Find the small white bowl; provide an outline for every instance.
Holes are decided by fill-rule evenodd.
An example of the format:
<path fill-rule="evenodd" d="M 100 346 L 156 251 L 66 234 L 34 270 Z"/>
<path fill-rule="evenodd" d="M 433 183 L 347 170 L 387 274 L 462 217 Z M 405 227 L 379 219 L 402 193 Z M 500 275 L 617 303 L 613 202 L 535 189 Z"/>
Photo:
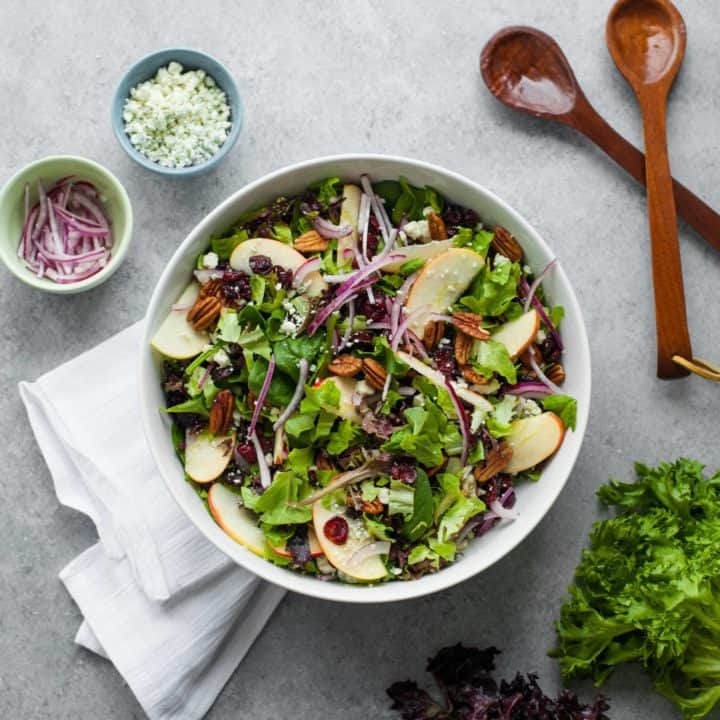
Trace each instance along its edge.
<path fill-rule="evenodd" d="M 506 555 L 531 532 L 551 507 L 567 481 L 580 450 L 588 419 L 591 387 L 591 368 L 589 346 L 583 318 L 573 289 L 560 264 L 544 283 L 544 289 L 554 304 L 562 304 L 567 311 L 561 327 L 565 346 L 563 361 L 567 377 L 563 389 L 578 400 L 577 430 L 567 433 L 562 446 L 544 468 L 540 481 L 523 483 L 517 487 L 517 521 L 501 523 L 485 536 L 472 542 L 459 560 L 438 572 L 413 581 L 388 582 L 370 586 L 322 581 L 270 563 L 238 544 L 220 529 L 184 477 L 183 469 L 174 452 L 170 438 L 170 426 L 167 416 L 158 411 L 165 404 L 160 385 L 159 360 L 149 341 L 190 278 L 198 254 L 205 249 L 211 236 L 229 229 L 242 212 L 262 205 L 278 196 L 293 196 L 316 180 L 335 175 L 346 181 L 358 181 L 361 174 L 368 173 L 373 181 L 406 177 L 413 186 L 430 185 L 453 202 L 474 209 L 488 225 L 501 224 L 518 237 L 531 267 L 538 272 L 555 256 L 537 232 L 512 208 L 485 188 L 459 175 L 436 166 L 406 158 L 377 155 L 342 155 L 303 162 L 274 172 L 236 192 L 200 222 L 179 247 L 165 269 L 152 296 L 146 318 L 145 334 L 140 356 L 139 381 L 142 418 L 149 446 L 167 487 L 195 526 L 234 561 L 266 580 L 296 592 L 328 600 L 370 603 L 403 600 L 437 592 L 478 574 Z"/>

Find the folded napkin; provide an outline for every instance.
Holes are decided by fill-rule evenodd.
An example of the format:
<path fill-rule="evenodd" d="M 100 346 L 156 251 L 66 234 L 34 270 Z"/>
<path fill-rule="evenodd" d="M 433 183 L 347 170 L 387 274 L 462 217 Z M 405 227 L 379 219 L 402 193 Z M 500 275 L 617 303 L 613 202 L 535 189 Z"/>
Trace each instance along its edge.
<path fill-rule="evenodd" d="M 31 383 L 21 382 L 19 388 L 33 431 L 50 470 L 59 502 L 87 514 L 95 523 L 100 540 L 61 570 L 60 577 L 85 617 L 74 641 L 110 660 L 121 673 L 151 720 L 198 720 L 209 708 L 285 593 L 234 564 L 192 525 L 164 486 L 144 440 L 137 398 L 136 369 L 142 330 L 140 322 Z"/>

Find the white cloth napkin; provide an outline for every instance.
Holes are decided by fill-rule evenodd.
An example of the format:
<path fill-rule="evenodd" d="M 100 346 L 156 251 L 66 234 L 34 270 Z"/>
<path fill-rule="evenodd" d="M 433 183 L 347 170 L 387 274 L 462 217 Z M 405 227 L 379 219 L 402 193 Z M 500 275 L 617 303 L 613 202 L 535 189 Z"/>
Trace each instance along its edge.
<path fill-rule="evenodd" d="M 285 593 L 237 566 L 201 535 L 180 510 L 161 479 L 144 440 L 137 399 L 136 360 L 143 331 L 140 322 L 31 383 L 21 382 L 19 387 L 35 436 L 49 468 L 59 502 L 87 514 L 96 525 L 100 540 L 61 570 L 60 577 L 85 617 L 74 641 L 114 662 L 151 720 L 198 720 L 206 713 Z"/>

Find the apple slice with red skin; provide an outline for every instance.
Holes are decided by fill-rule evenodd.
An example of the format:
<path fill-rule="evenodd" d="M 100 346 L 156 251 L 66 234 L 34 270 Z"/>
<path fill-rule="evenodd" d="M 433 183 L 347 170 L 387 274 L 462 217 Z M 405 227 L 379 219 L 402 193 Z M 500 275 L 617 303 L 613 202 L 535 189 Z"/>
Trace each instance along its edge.
<path fill-rule="evenodd" d="M 229 463 L 232 456 L 236 435 L 235 431 L 225 435 L 218 435 L 214 436 L 205 428 L 200 432 L 188 430 L 186 434 L 185 461 L 185 471 L 190 478 L 199 484 L 207 484 L 213 481 L 223 473 Z"/>
<path fill-rule="evenodd" d="M 208 342 L 208 333 L 196 331 L 187 320 L 187 314 L 193 305 L 199 293 L 200 287 L 198 283 L 194 281 L 187 286 L 154 335 L 151 341 L 151 345 L 164 356 L 175 359 L 187 359 L 195 356 L 202 352 Z"/>
<path fill-rule="evenodd" d="M 310 549 L 310 553 L 312 557 L 317 557 L 323 555 L 323 551 L 321 547 L 314 529 L 312 527 L 308 529 L 308 541 Z M 272 546 L 273 551 L 278 555 L 289 558 L 291 557 L 291 553 L 287 549 L 287 544 L 280 547 Z"/>
<path fill-rule="evenodd" d="M 313 523 L 317 538 L 327 560 L 340 572 L 347 576 L 363 582 L 369 582 L 382 579 L 387 575 L 386 567 L 379 555 L 373 555 L 358 562 L 352 560 L 361 550 L 374 542 L 373 538 L 368 533 L 361 518 L 349 518 L 341 514 L 341 509 L 331 510 L 324 507 L 322 499 L 313 503 Z M 340 515 L 348 525 L 347 541 L 342 544 L 336 544 L 327 537 L 324 531 L 326 523 Z"/>
<path fill-rule="evenodd" d="M 266 539 L 263 532 L 257 524 L 257 516 L 253 513 L 240 505 L 240 496 L 230 490 L 220 483 L 214 483 L 208 493 L 208 503 L 211 513 L 218 524 L 229 536 L 255 554 L 263 557 Z"/>
<path fill-rule="evenodd" d="M 406 303 L 406 314 L 417 313 L 408 328 L 422 338 L 430 313 L 444 314 L 460 298 L 484 264 L 484 257 L 467 248 L 451 248 L 434 257 L 423 268 L 410 289 Z"/>
<path fill-rule="evenodd" d="M 492 334 L 490 339 L 502 343 L 507 349 L 512 360 L 516 360 L 528 348 L 535 338 L 540 328 L 540 316 L 534 308 L 513 320 L 507 322 L 502 325 Z"/>
<path fill-rule="evenodd" d="M 231 268 L 250 274 L 254 274 L 250 265 L 250 258 L 257 255 L 269 257 L 273 264 L 294 271 L 307 261 L 307 258 L 288 244 L 268 238 L 251 238 L 240 243 L 233 252 L 230 259 Z M 303 282 L 308 286 L 307 295 L 312 296 L 318 296 L 328 287 L 319 272 L 315 271 L 307 275 Z"/>
<path fill-rule="evenodd" d="M 565 433 L 565 427 L 561 419 L 555 413 L 548 411 L 540 414 L 517 420 L 512 423 L 511 430 L 505 441 L 512 448 L 513 454 L 511 459 L 504 471 L 510 474 L 515 474 L 534 467 L 554 454 L 563 441 Z"/>

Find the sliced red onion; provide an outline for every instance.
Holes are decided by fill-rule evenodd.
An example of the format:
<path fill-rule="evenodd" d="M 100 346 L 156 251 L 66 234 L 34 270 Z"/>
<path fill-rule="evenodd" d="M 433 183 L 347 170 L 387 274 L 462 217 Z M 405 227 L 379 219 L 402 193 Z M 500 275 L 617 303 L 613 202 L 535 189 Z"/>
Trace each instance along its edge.
<path fill-rule="evenodd" d="M 269 467 L 261 444 L 254 429 L 253 431 L 249 436 L 249 438 L 255 448 L 260 475 L 260 483 L 263 488 L 269 487 L 272 481 L 271 471 Z"/>
<path fill-rule="evenodd" d="M 489 503 L 489 507 L 494 515 L 502 519 L 513 520 L 517 519 L 518 513 L 513 509 L 507 508 L 497 499 Z"/>
<path fill-rule="evenodd" d="M 198 389 L 202 389 L 205 384 L 206 383 L 211 371 L 210 367 L 208 366 L 205 370 L 198 383 Z"/>
<path fill-rule="evenodd" d="M 299 375 L 297 384 L 293 395 L 290 401 L 273 426 L 275 431 L 283 427 L 286 421 L 295 411 L 299 405 L 304 394 L 305 383 L 307 379 L 309 370 L 309 365 L 307 359 L 303 358 L 298 361 L 298 367 Z"/>
<path fill-rule="evenodd" d="M 369 179 L 367 175 L 361 175 L 361 184 L 364 191 L 368 196 L 370 201 L 371 207 L 378 221 L 380 229 L 384 241 L 387 245 L 389 239 L 390 227 L 385 224 L 385 219 L 380 208 L 380 202 L 373 190 Z"/>
<path fill-rule="evenodd" d="M 380 253 L 376 255 L 374 259 L 378 259 L 382 258 L 386 256 L 394 249 L 398 235 L 397 231 L 395 229 L 391 229 L 389 234 L 389 238 L 385 245 L 383 249 Z"/>
<path fill-rule="evenodd" d="M 540 399 L 552 394 L 552 390 L 543 383 L 529 381 L 527 382 L 522 382 L 507 388 L 506 392 L 510 394 L 526 398 L 535 399 Z"/>
<path fill-rule="evenodd" d="M 462 466 L 466 464 L 470 448 L 471 433 L 470 428 L 470 422 L 464 407 L 457 394 L 451 382 L 446 377 L 445 385 L 454 407 L 458 415 L 461 434 L 463 443 L 460 461 Z"/>
<path fill-rule="evenodd" d="M 386 258 L 370 264 L 354 273 L 341 285 L 332 301 L 318 312 L 315 317 L 310 323 L 307 330 L 308 335 L 313 335 L 322 324 L 358 290 L 361 282 L 380 269 L 385 265 L 394 262 L 402 256 L 398 255 L 391 255 Z"/>
<path fill-rule="evenodd" d="M 67 226 L 82 233 L 87 236 L 92 236 L 107 237 L 109 230 L 100 226 L 90 220 L 78 216 L 58 207 L 54 208 L 55 215 L 61 219 Z"/>
<path fill-rule="evenodd" d="M 563 391 L 544 374 L 540 366 L 532 355 L 533 354 L 528 354 L 529 360 L 532 368 L 535 372 L 541 382 L 550 390 L 552 394 L 563 394 Z"/>
<path fill-rule="evenodd" d="M 344 222 L 339 225 L 336 225 L 329 221 L 318 216 L 313 222 L 314 229 L 322 236 L 329 239 L 345 237 L 351 233 L 353 229 L 352 225 L 348 222 Z"/>
<path fill-rule="evenodd" d="M 408 328 L 411 323 L 421 315 L 428 313 L 428 305 L 423 305 L 410 313 L 401 321 L 390 340 L 391 349 L 394 351 L 398 349 L 402 336 Z"/>
<path fill-rule="evenodd" d="M 91 218 L 99 226 L 109 230 L 109 224 L 102 211 L 96 202 L 83 193 L 73 193 L 72 198 L 74 203 L 87 210 Z M 68 189 L 72 188 L 69 184 Z"/>
<path fill-rule="evenodd" d="M 413 331 L 408 329 L 406 333 L 409 338 L 413 348 L 418 352 L 418 355 L 428 362 L 432 367 L 436 367 L 436 364 L 429 354 L 423 342 Z"/>
<path fill-rule="evenodd" d="M 268 391 L 270 387 L 275 368 L 275 359 L 273 354 L 270 359 L 267 372 L 260 392 L 258 397 L 256 400 L 250 425 L 248 429 L 248 436 L 252 435 L 255 431 L 256 425 L 266 398 Z"/>
<path fill-rule="evenodd" d="M 320 271 L 322 263 L 320 256 L 315 256 L 315 257 L 308 259 L 295 270 L 292 281 L 294 286 L 297 287 L 301 286 L 307 275 L 313 272 Z"/>
<path fill-rule="evenodd" d="M 557 259 L 553 259 L 540 273 L 529 287 L 524 304 L 524 312 L 528 312 L 529 308 L 537 290 L 544 279 L 547 275 L 557 264 Z"/>
<path fill-rule="evenodd" d="M 386 555 L 390 552 L 391 544 L 389 541 L 374 541 L 364 545 L 352 555 L 348 560 L 348 567 L 357 567 L 370 558 L 381 555 Z"/>

